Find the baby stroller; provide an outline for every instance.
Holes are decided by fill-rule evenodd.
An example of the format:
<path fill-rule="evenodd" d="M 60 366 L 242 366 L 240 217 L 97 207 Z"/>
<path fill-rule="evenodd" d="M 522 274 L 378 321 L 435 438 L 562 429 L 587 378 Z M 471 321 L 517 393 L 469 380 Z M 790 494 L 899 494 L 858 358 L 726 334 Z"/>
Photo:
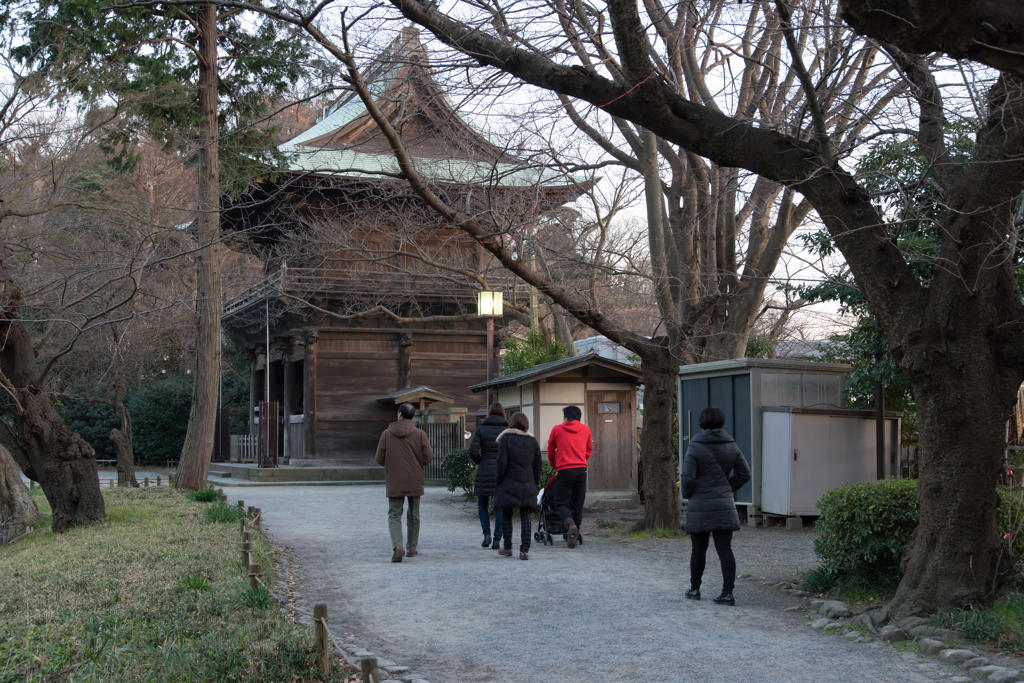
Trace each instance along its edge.
<path fill-rule="evenodd" d="M 564 541 L 567 536 L 567 531 L 554 508 L 554 498 L 553 485 L 557 478 L 557 471 L 548 480 L 542 491 L 538 495 L 538 503 L 540 507 L 539 522 L 539 527 L 534 535 L 534 539 L 543 545 L 554 545 L 554 535 L 561 534 Z"/>

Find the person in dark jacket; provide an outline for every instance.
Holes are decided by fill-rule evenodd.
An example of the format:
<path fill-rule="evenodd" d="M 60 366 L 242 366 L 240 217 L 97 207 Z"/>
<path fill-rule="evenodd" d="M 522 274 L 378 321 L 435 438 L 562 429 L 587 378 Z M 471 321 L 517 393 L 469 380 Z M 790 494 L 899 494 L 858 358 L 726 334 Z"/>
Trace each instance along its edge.
<path fill-rule="evenodd" d="M 496 467 L 498 448 L 497 437 L 510 425 L 505 418 L 505 413 L 502 403 L 495 402 L 490 407 L 488 416 L 479 423 L 470 444 L 469 453 L 472 460 L 477 464 L 474 492 L 478 499 L 478 513 L 484 536 L 482 547 L 495 549 L 499 548 L 502 531 L 502 512 L 500 508 L 495 509 L 495 531 L 492 545 L 489 514 L 490 497 L 494 495 L 496 484 Z"/>
<path fill-rule="evenodd" d="M 539 444 L 536 439 L 529 431 L 529 420 L 524 413 L 515 413 L 512 417 L 509 428 L 498 435 L 497 476 L 497 487 L 495 497 L 495 507 L 502 510 L 504 548 L 498 553 L 505 556 L 512 556 L 511 543 L 513 510 L 517 506 L 520 510 L 521 532 L 519 560 L 528 560 L 532 530 L 531 514 L 537 507 L 537 494 L 542 471 L 542 462 Z"/>
<path fill-rule="evenodd" d="M 723 586 L 721 595 L 713 600 L 719 604 L 736 605 L 733 593 L 736 570 L 735 558 L 731 549 L 732 534 L 741 528 L 736 510 L 734 493 L 752 477 L 749 466 L 734 440 L 723 428 L 725 417 L 721 409 L 709 406 L 700 413 L 699 422 L 702 431 L 693 437 L 687 449 L 681 469 L 680 483 L 683 498 L 688 500 L 686 516 L 686 531 L 692 538 L 691 571 L 691 589 L 685 593 L 688 599 L 700 600 L 700 589 L 710 537 L 713 536 L 715 547 L 722 566 Z"/>

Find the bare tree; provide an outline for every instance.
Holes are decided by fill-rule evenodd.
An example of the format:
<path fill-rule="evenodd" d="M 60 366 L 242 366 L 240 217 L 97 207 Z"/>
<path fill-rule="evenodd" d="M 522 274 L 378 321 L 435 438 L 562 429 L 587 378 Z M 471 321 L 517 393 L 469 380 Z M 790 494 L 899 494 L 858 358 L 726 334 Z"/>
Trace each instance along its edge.
<path fill-rule="evenodd" d="M 599 106 L 721 166 L 744 168 L 801 194 L 817 212 L 846 259 L 873 312 L 879 318 L 899 366 L 912 382 L 918 405 L 923 462 L 920 479 L 921 520 L 903 565 L 904 577 L 889 613 L 899 617 L 969 603 L 991 604 L 1007 577 L 1008 553 L 996 536 L 996 474 L 1004 452 L 1002 428 L 1024 374 L 1024 352 L 1020 349 L 1024 311 L 1015 274 L 1019 225 L 1015 213 L 1024 180 L 1024 84 L 1015 67 L 992 75 L 978 127 L 975 150 L 966 164 L 950 159 L 943 137 L 948 112 L 935 75 L 940 63 L 920 56 L 918 45 L 904 35 L 883 32 L 874 24 L 857 24 L 882 40 L 900 40 L 899 44 L 881 44 L 912 92 L 909 104 L 918 114 L 917 126 L 910 128 L 935 170 L 947 208 L 941 223 L 938 252 L 924 281 L 918 278 L 893 237 L 901 230 L 874 206 L 871 195 L 842 164 L 844 155 L 857 150 L 868 136 L 851 137 L 845 149 L 829 136 L 822 89 L 830 80 L 815 82 L 807 66 L 809 50 L 800 44 L 796 29 L 814 5 L 777 3 L 775 9 L 797 80 L 808 98 L 804 126 L 797 130 L 760 125 L 744 116 L 729 116 L 697 98 L 681 96 L 653 58 L 645 25 L 635 4 L 613 0 L 599 14 L 611 28 L 616 52 L 623 65 L 621 77 L 543 53 L 533 45 L 517 44 L 485 27 L 490 15 L 474 26 L 414 0 L 394 0 L 395 7 L 445 42 L 479 61 L 532 83 Z M 978 9 L 993 27 L 1014 3 L 997 1 Z M 811 33 L 823 37 L 839 25 L 821 21 L 811 24 Z M 941 5 L 942 27 L 952 29 L 951 9 Z"/>

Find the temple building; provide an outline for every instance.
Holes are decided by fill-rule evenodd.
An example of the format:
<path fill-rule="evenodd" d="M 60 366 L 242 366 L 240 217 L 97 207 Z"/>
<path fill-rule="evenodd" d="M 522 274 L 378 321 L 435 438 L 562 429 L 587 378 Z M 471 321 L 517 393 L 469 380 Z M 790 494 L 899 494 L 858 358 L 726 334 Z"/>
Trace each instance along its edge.
<path fill-rule="evenodd" d="M 379 434 L 395 417 L 398 402 L 408 399 L 436 415 L 465 413 L 464 430 L 471 431 L 486 396 L 468 388 L 487 380 L 487 323 L 475 310 L 479 290 L 500 291 L 507 307 L 528 301 L 527 289 L 463 232 L 443 221 L 416 196 L 401 177 L 390 147 L 355 93 L 346 93 L 327 107 L 315 125 L 277 148 L 286 160 L 285 170 L 269 171 L 241 196 L 224 201 L 221 222 L 229 248 L 257 255 L 265 265 L 265 280 L 225 304 L 222 322 L 225 334 L 253 359 L 250 416 L 254 435 L 259 402 L 277 401 L 268 438 L 276 440 L 282 464 L 336 467 L 372 465 Z M 418 170 L 446 202 L 495 225 L 494 240 L 516 239 L 515 227 L 576 198 L 587 188 L 572 178 L 526 162 L 495 144 L 460 116 L 436 81 L 417 31 L 408 27 L 362 74 L 381 109 L 397 126 Z"/>

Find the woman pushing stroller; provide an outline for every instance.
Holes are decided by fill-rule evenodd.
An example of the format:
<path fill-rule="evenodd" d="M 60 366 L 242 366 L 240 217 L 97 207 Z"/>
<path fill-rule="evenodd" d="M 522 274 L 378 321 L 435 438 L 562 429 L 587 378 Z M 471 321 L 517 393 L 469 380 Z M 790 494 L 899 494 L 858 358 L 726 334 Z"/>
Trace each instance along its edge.
<path fill-rule="evenodd" d="M 520 508 L 521 536 L 519 560 L 528 560 L 532 530 L 531 513 L 537 506 L 537 493 L 542 471 L 542 462 L 539 444 L 536 439 L 529 431 L 529 420 L 524 413 L 515 413 L 511 418 L 509 427 L 498 436 L 497 473 L 497 486 L 495 494 L 495 508 L 501 511 L 504 546 L 498 554 L 511 557 L 512 516 L 514 507 Z"/>

